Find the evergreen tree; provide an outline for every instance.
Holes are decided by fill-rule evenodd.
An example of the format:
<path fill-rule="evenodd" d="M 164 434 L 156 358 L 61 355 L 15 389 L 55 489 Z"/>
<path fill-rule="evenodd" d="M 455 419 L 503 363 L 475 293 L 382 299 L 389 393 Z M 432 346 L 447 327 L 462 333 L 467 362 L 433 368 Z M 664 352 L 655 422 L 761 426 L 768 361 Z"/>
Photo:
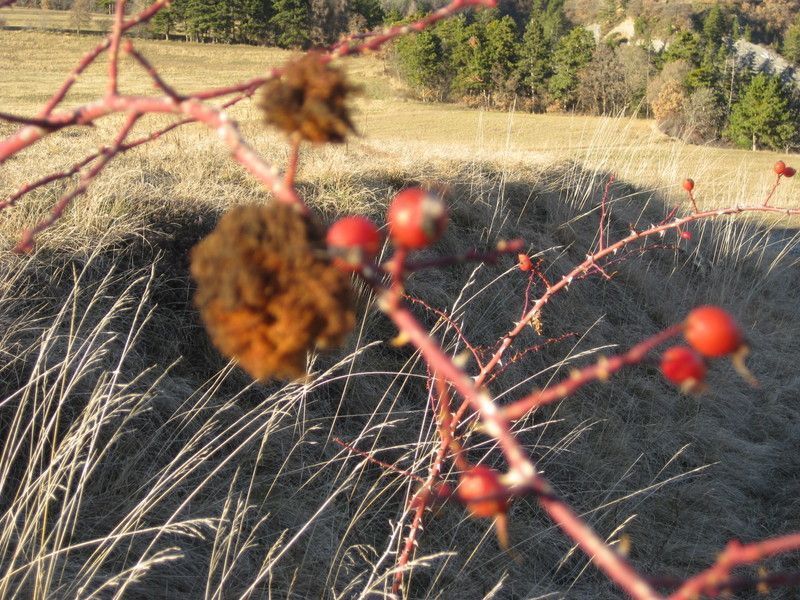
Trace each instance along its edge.
<path fill-rule="evenodd" d="M 196 41 L 200 41 L 205 32 L 208 24 L 207 17 L 210 8 L 207 1 L 203 0 L 187 0 L 185 10 L 185 21 L 187 32 L 190 38 Z"/>
<path fill-rule="evenodd" d="M 701 58 L 701 41 L 699 37 L 695 32 L 684 30 L 678 33 L 663 53 L 663 59 L 665 63 L 680 60 L 684 60 L 694 66 L 699 66 Z"/>
<path fill-rule="evenodd" d="M 783 45 L 783 53 L 786 59 L 790 61 L 796 66 L 800 66 L 800 17 L 798 17 L 796 21 L 790 26 L 785 35 Z"/>
<path fill-rule="evenodd" d="M 603 25 L 610 26 L 616 25 L 618 18 L 618 12 L 619 8 L 618 0 L 603 0 L 598 16 Z"/>
<path fill-rule="evenodd" d="M 724 58 L 721 64 L 719 60 L 719 49 L 716 49 L 712 44 L 706 46 L 700 65 L 692 70 L 687 77 L 685 82 L 690 92 L 696 90 L 703 88 L 713 89 L 717 87 L 721 79 L 722 74 L 721 69 L 724 65 Z"/>
<path fill-rule="evenodd" d="M 186 0 L 175 0 L 166 8 L 160 10 L 150 22 L 150 30 L 157 35 L 162 35 L 167 39 L 183 23 L 185 16 Z"/>
<path fill-rule="evenodd" d="M 394 8 L 387 11 L 385 16 L 384 23 L 391 25 L 399 23 L 402 19 L 402 15 L 398 9 Z"/>
<path fill-rule="evenodd" d="M 269 29 L 270 20 L 273 16 L 272 9 L 272 0 L 240 0 L 242 3 L 242 14 L 239 25 L 240 35 L 243 41 L 254 43 L 262 44 L 267 42 L 269 38 Z"/>
<path fill-rule="evenodd" d="M 711 48 L 714 53 L 723 43 L 723 39 L 727 31 L 726 19 L 722 9 L 719 4 L 714 4 L 705 17 L 703 23 L 703 40 L 707 48 Z"/>
<path fill-rule="evenodd" d="M 571 108 L 577 100 L 577 89 L 579 81 L 579 71 L 587 65 L 592 59 L 595 48 L 595 41 L 593 35 L 586 29 L 580 27 L 574 29 L 566 36 L 560 40 L 554 52 L 553 57 L 554 74 L 549 81 L 549 88 L 555 99 L 559 101 L 566 108 Z"/>
<path fill-rule="evenodd" d="M 520 50 L 520 59 L 518 67 L 522 78 L 522 82 L 527 92 L 534 100 L 535 105 L 543 105 L 546 91 L 547 81 L 552 73 L 551 68 L 552 50 L 545 36 L 541 13 L 533 11 L 524 33 Z"/>
<path fill-rule="evenodd" d="M 542 23 L 544 30 L 545 36 L 553 49 L 560 38 L 567 34 L 569 27 L 569 22 L 564 11 L 564 0 L 542 0 L 542 4 L 539 7 L 538 11 L 542 16 Z"/>
<path fill-rule="evenodd" d="M 485 30 L 484 23 L 476 22 L 468 26 L 465 31 L 467 42 L 454 49 L 453 58 L 454 62 L 458 67 L 453 83 L 454 91 L 459 94 L 475 95 L 487 91 L 490 77 L 491 66 L 487 61 Z"/>
<path fill-rule="evenodd" d="M 470 31 L 468 27 L 466 15 L 460 14 L 453 18 L 440 22 L 434 29 L 437 39 L 440 65 L 439 76 L 442 97 L 448 97 L 453 90 L 454 84 L 464 71 L 471 57 L 472 49 L 470 45 Z"/>
<path fill-rule="evenodd" d="M 779 78 L 760 73 L 753 78 L 739 101 L 734 105 L 726 135 L 732 141 L 742 147 L 750 147 L 754 150 L 765 148 L 776 150 L 785 150 L 795 141 L 797 130 L 788 95 Z"/>
<path fill-rule="evenodd" d="M 414 36 L 406 36 L 399 39 L 395 45 L 398 63 L 401 74 L 412 89 L 416 93 L 424 99 L 436 94 L 439 81 L 441 50 L 439 41 L 432 30 L 425 30 Z"/>
<path fill-rule="evenodd" d="M 350 11 L 360 15 L 365 19 L 367 28 L 372 29 L 376 28 L 385 20 L 386 14 L 383 9 L 379 0 L 352 0 Z"/>
<path fill-rule="evenodd" d="M 485 56 L 484 60 L 489 66 L 489 72 L 491 87 L 495 90 L 510 92 L 514 91 L 516 87 L 516 66 L 518 59 L 518 45 L 516 39 L 516 24 L 510 16 L 506 16 L 491 21 L 485 25 L 485 44 L 484 48 Z"/>
<path fill-rule="evenodd" d="M 731 38 L 734 43 L 739 40 L 743 36 L 743 32 L 740 19 L 738 15 L 734 15 L 732 22 L 731 29 Z"/>
<path fill-rule="evenodd" d="M 301 47 L 307 44 L 309 40 L 309 7 L 306 0 L 273 0 L 273 15 L 270 20 L 270 24 L 275 30 L 277 44 L 282 47 L 291 48 Z"/>

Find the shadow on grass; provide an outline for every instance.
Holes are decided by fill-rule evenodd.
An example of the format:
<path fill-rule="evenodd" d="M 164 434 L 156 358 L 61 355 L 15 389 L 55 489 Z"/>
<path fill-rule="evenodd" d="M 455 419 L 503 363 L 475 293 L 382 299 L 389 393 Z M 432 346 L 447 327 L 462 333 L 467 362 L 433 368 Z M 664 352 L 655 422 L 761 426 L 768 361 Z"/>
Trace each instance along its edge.
<path fill-rule="evenodd" d="M 45 573 L 49 597 L 73 597 L 78 590 L 92 591 L 137 564 L 154 563 L 121 577 L 130 580 L 129 597 L 156 598 L 238 597 L 250 587 L 273 597 L 357 597 L 364 589 L 383 590 L 398 542 L 394 526 L 415 483 L 344 452 L 329 439 L 336 435 L 388 462 L 424 473 L 436 443 L 427 405 L 424 367 L 411 350 L 388 345 L 394 328 L 371 307 L 344 352 L 313 359 L 315 374 L 302 384 L 254 384 L 214 353 L 192 307 L 187 253 L 220 216 L 214 209 L 164 207 L 142 217 L 145 235 L 120 236 L 83 255 L 42 251 L 30 258 L 5 257 L 0 305 L 3 398 L 0 419 L 5 446 L 0 462 L 4 480 L 0 504 L 0 590 L 30 592 Z M 517 352 L 574 333 L 511 364 L 491 387 L 502 403 L 568 374 L 569 369 L 628 346 L 683 318 L 690 306 L 719 303 L 739 316 L 753 348 L 752 368 L 763 386 L 750 390 L 725 362 L 713 364 L 708 395 L 687 397 L 663 382 L 654 363 L 629 369 L 606 384 L 591 385 L 564 403 L 538 411 L 518 426 L 520 438 L 559 491 L 604 535 L 632 539 L 631 561 L 649 574 L 684 575 L 705 567 L 731 537 L 748 540 L 800 529 L 797 494 L 800 377 L 796 371 L 800 335 L 797 225 L 761 225 L 728 219 L 693 226 L 691 242 L 670 233 L 615 257 L 604 268 L 612 277 L 577 281 L 545 307 L 540 333 L 530 328 L 517 340 Z M 573 164 L 525 180 L 485 166 L 442 177 L 449 190 L 453 219 L 445 239 L 429 254 L 448 254 L 491 245 L 500 237 L 525 239 L 542 260 L 543 275 L 554 282 L 597 244 L 600 197 L 608 177 Z M 521 499 L 511 506 L 511 541 L 525 559 L 518 564 L 497 548 L 486 522 L 468 520 L 459 506 L 446 506 L 428 520 L 420 542 L 419 556 L 448 552 L 413 572 L 408 597 L 481 598 L 505 575 L 502 597 L 529 597 L 551 593 L 579 598 L 619 595 L 536 509 L 533 499 Z M 413 275 L 407 289 L 433 306 L 451 312 L 472 344 L 489 349 L 520 316 L 528 278 L 508 258 L 493 266 L 466 265 Z M 612 240 L 661 220 L 672 210 L 661 196 L 619 182 L 611 187 L 607 232 Z M 359 177 L 355 184 L 380 203 L 400 187 L 420 181 L 418 173 Z M 451 353 L 464 349 L 455 332 L 418 307 L 416 311 Z M 470 436 L 470 459 L 503 465 L 497 449 L 477 432 Z M 326 198 L 326 182 L 308 182 L 304 191 L 312 198 Z M 195 531 L 166 526 L 186 519 L 209 519 Z M 180 547 L 180 555 L 159 561 L 157 551 Z M 325 201 L 325 220 L 333 218 L 333 203 Z"/>

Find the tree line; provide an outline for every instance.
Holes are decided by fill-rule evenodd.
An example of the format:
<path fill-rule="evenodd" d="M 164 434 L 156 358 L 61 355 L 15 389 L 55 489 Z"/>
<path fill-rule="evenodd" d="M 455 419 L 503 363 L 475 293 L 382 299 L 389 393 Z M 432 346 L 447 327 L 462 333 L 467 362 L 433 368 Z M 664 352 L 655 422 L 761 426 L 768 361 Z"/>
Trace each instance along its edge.
<path fill-rule="evenodd" d="M 654 39 L 646 21 L 638 20 L 633 40 L 611 35 L 596 35 L 588 29 L 571 23 L 564 9 L 564 0 L 534 0 L 525 20 L 499 9 L 462 15 L 413 37 L 403 38 L 394 45 L 393 62 L 412 94 L 424 100 L 451 101 L 499 107 L 515 106 L 530 111 L 576 111 L 590 114 L 654 116 L 664 132 L 699 144 L 724 140 L 748 148 L 791 149 L 800 143 L 798 120 L 800 101 L 792 67 L 779 72 L 758 71 L 750 57 L 736 43 L 749 35 L 738 13 L 716 3 L 684 28 L 674 31 L 665 45 Z M 800 63 L 800 19 L 796 20 L 779 42 L 788 60 Z"/>
<path fill-rule="evenodd" d="M 184 38 L 190 41 L 221 43 L 239 43 L 271 45 L 287 48 L 305 48 L 333 43 L 344 34 L 373 28 L 383 23 L 386 16 L 380 0 L 173 0 L 169 8 L 160 12 L 151 22 L 145 32 L 157 37 Z M 59 10 L 68 10 L 85 15 L 93 11 L 109 12 L 113 10 L 114 0 L 30 0 L 19 4 Z M 129 3 L 129 12 L 138 11 L 153 0 L 134 0 Z"/>
<path fill-rule="evenodd" d="M 300 48 L 333 43 L 345 33 L 374 28 L 384 22 L 385 14 L 379 0 L 174 0 L 169 9 L 158 14 L 152 25 L 154 32 L 167 35 L 176 31 L 184 32 L 188 38 L 197 41 L 208 41 L 228 43 L 252 43 L 273 45 L 286 48 Z"/>
<path fill-rule="evenodd" d="M 719 2 L 698 13 L 687 3 L 655 3 L 650 0 L 610 0 L 581 4 L 582 0 L 499 0 L 497 9 L 465 13 L 418 34 L 402 38 L 392 48 L 392 63 L 412 94 L 425 100 L 465 102 L 469 104 L 502 107 L 512 105 L 531 111 L 576 111 L 592 114 L 654 117 L 664 132 L 697 143 L 728 141 L 743 147 L 786 149 L 799 145 L 798 120 L 800 102 L 792 68 L 800 63 L 800 15 L 784 10 L 786 3 L 800 0 L 767 0 L 754 9 L 749 3 Z M 144 34 L 203 42 L 264 44 L 290 48 L 305 48 L 333 43 L 344 34 L 410 20 L 440 6 L 446 0 L 175 0 L 149 24 Z M 770 43 L 793 67 L 778 73 L 757 72 L 736 47 L 739 39 Z M 20 0 L 18 4 L 73 11 L 78 27 L 92 11 L 113 11 L 114 0 Z M 607 34 L 608 29 L 626 15 L 636 15 L 635 36 L 630 40 Z M 594 32 L 574 22 L 581 9 L 604 28 Z M 130 0 L 128 9 L 136 12 L 153 0 Z M 771 27 L 763 25 L 769 16 Z"/>

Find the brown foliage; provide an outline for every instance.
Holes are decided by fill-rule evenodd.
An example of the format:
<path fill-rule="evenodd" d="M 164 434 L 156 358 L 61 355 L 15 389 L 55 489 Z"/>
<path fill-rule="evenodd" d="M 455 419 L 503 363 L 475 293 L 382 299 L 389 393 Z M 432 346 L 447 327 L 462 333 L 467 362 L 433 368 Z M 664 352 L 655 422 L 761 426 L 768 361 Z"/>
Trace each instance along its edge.
<path fill-rule="evenodd" d="M 650 67 L 648 63 L 647 54 L 643 49 L 633 46 L 622 47 L 614 49 L 601 45 L 595 52 L 591 63 L 579 73 L 578 97 L 580 108 L 593 114 L 621 114 L 638 110 L 637 102 L 644 96 Z"/>
<path fill-rule="evenodd" d="M 770 33 L 777 33 L 784 32 L 794 20 L 800 9 L 800 0 L 746 0 L 741 3 L 741 9 L 748 19 L 758 22 Z"/>
<path fill-rule="evenodd" d="M 267 206 L 248 206 L 234 208 L 223 217 L 215 230 L 192 250 L 191 273 L 197 283 L 195 302 L 214 344 L 225 356 L 235 357 L 255 379 L 294 378 L 304 375 L 307 350 L 339 345 L 354 326 L 353 301 L 349 278 L 330 265 L 318 229 L 291 206 L 275 202 Z"/>
<path fill-rule="evenodd" d="M 283 75 L 266 83 L 262 88 L 259 103 L 266 123 L 287 133 L 315 143 L 342 143 L 348 133 L 354 131 L 347 102 L 348 96 L 358 89 L 347 81 L 342 70 L 323 63 L 318 54 L 309 53 L 286 65 Z"/>
<path fill-rule="evenodd" d="M 686 97 L 684 89 L 681 83 L 674 81 L 669 81 L 662 86 L 657 98 L 652 102 L 652 108 L 654 116 L 658 122 L 662 122 L 674 117 L 680 113 L 683 107 Z"/>

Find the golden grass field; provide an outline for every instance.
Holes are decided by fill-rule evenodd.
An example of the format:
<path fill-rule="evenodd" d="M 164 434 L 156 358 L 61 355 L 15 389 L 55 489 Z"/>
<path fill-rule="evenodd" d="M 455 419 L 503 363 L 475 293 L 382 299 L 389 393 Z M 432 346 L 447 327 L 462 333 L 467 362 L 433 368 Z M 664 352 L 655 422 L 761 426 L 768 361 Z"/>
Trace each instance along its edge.
<path fill-rule="evenodd" d="M 0 260 L 0 424 L 0 598 L 387 598 L 401 532 L 396 525 L 415 483 L 342 450 L 330 440 L 336 435 L 402 468 L 424 473 L 437 439 L 426 408 L 425 369 L 413 352 L 386 343 L 395 333 L 362 291 L 363 319 L 346 349 L 333 356 L 313 356 L 309 380 L 286 385 L 254 383 L 211 349 L 191 303 L 187 252 L 232 204 L 264 201 L 266 196 L 206 130 L 192 125 L 118 159 L 27 258 L 6 253 Z M 726 363 L 713 365 L 708 394 L 686 397 L 662 381 L 654 365 L 644 364 L 521 421 L 517 433 L 557 488 L 605 537 L 631 541 L 630 559 L 647 574 L 684 576 L 707 566 L 730 538 L 752 540 L 799 529 L 800 407 L 797 221 L 728 220 L 695 226 L 691 243 L 655 239 L 655 247 L 613 265 L 615 278 L 577 281 L 544 310 L 544 335 L 577 334 L 513 365 L 491 390 L 505 401 L 679 321 L 690 307 L 707 302 L 722 303 L 741 319 L 753 348 L 752 367 L 762 386 L 751 390 Z M 596 244 L 598 199 L 611 172 L 619 179 L 612 189 L 610 231 L 614 237 L 661 219 L 682 197 L 679 183 L 693 176 L 702 206 L 753 205 L 769 187 L 776 154 L 684 145 L 658 134 L 650 121 L 471 110 L 407 100 L 379 56 L 346 61 L 351 78 L 365 88 L 356 105 L 359 137 L 340 147 L 310 148 L 301 157 L 299 189 L 326 220 L 345 212 L 366 212 L 380 221 L 389 198 L 402 186 L 418 182 L 448 187 L 453 217 L 448 235 L 432 252 L 456 252 L 504 237 L 524 237 L 555 279 Z M 428 519 L 405 598 L 618 598 L 618 594 L 542 515 L 532 499 L 522 499 L 511 508 L 511 540 L 519 561 L 499 549 L 486 522 L 469 519 L 460 507 L 447 505 Z M 491 345 L 518 319 L 526 281 L 510 261 L 477 269 L 460 267 L 414 276 L 410 292 L 451 313 L 473 343 Z M 96 38 L 0 30 L 0 110 L 32 115 Z M 252 76 L 291 56 L 282 50 L 143 41 L 138 46 L 180 92 L 231 83 Z M 46 171 L 66 168 L 114 135 L 114 119 L 92 128 L 63 130 L 0 167 L 0 196 Z M 55 183 L 3 213 L 0 241 L 7 247 L 70 186 Z M 252 103 L 231 111 L 256 150 L 281 163 L 288 152 L 281 137 L 263 129 Z M 106 67 L 101 63 L 82 77 L 66 105 L 82 104 L 102 94 Z M 498 451 L 475 431 L 470 458 L 502 466 Z M 149 93 L 149 80 L 124 61 L 123 92 Z M 423 314 L 450 352 L 461 350 L 452 329 Z M 775 204 L 798 206 L 797 182 L 782 186 Z M 532 329 L 518 342 L 523 347 L 543 341 Z M 783 559 L 768 567 L 797 569 L 796 559 Z M 165 121 L 153 118 L 138 125 L 142 133 Z"/>

